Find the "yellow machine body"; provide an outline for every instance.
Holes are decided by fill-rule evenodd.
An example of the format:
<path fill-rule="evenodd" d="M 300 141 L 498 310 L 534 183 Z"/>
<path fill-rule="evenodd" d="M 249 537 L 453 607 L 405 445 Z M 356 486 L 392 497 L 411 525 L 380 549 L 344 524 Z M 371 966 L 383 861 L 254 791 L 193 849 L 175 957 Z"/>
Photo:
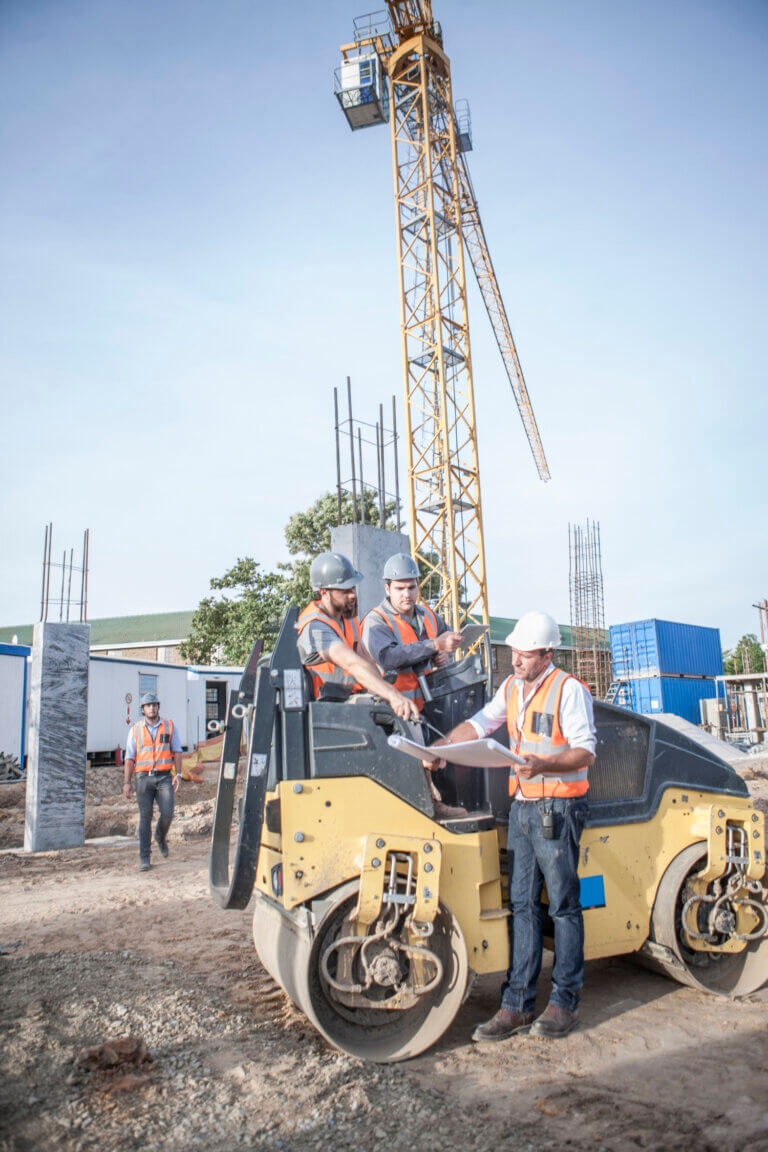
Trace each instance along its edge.
<path fill-rule="evenodd" d="M 449 909 L 461 929 L 470 969 L 479 974 L 505 971 L 508 960 L 506 876 L 503 872 L 506 828 L 461 834 L 435 823 L 368 778 L 329 779 L 302 781 L 300 788 L 283 781 L 267 800 L 280 805 L 281 833 L 271 832 L 264 826 L 255 888 L 267 899 L 276 900 L 270 880 L 274 867 L 282 864 L 282 908 L 292 911 L 354 881 L 359 894 L 357 922 L 371 925 L 382 906 L 387 852 L 410 854 L 415 863 L 417 904 L 413 915 L 421 922 L 433 920 L 439 904 Z M 765 818 L 749 800 L 669 788 L 651 821 L 587 828 L 581 837 L 579 874 L 583 881 L 600 880 L 604 902 L 584 910 L 586 960 L 637 952 L 649 937 L 652 911 L 661 880 L 671 862 L 692 845 L 701 844 L 706 862 L 696 882 L 705 886 L 726 872 L 726 827 L 744 828 L 751 853 L 746 878 L 759 881 L 765 872 Z M 752 931 L 759 919 L 747 906 L 739 912 L 741 934 Z M 735 938 L 723 950 L 741 951 L 748 943 Z M 689 936 L 686 945 L 695 950 L 701 943 Z"/>

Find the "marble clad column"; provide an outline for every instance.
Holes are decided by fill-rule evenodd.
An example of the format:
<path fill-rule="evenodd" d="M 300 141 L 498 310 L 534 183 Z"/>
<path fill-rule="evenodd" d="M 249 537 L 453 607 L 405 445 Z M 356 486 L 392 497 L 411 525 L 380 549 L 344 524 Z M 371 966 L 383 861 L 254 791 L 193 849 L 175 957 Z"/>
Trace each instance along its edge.
<path fill-rule="evenodd" d="M 25 850 L 42 851 L 81 846 L 84 842 L 87 713 L 90 625 L 46 622 L 35 624 L 31 663 L 29 736 L 26 801 Z"/>

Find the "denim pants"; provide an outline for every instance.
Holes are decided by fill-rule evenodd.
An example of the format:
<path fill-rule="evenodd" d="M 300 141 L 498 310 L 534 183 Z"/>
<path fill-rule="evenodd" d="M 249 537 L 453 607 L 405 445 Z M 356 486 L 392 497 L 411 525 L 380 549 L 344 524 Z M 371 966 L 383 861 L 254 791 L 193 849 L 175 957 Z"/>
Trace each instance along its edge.
<path fill-rule="evenodd" d="M 159 841 L 164 842 L 173 817 L 174 809 L 174 795 L 171 772 L 160 775 L 151 775 L 147 773 L 135 773 L 136 793 L 140 816 L 139 821 L 139 853 L 141 862 L 149 862 L 150 857 L 153 808 L 156 801 L 159 813 L 155 834 Z"/>
<path fill-rule="evenodd" d="M 584 966 L 583 952 L 584 934 L 578 874 L 579 843 L 587 812 L 587 802 L 581 797 L 568 799 L 546 799 L 546 805 L 554 815 L 554 839 L 545 839 L 542 830 L 543 801 L 514 801 L 510 811 L 508 829 L 510 965 L 502 992 L 502 1007 L 519 1012 L 534 1011 L 537 980 L 541 970 L 543 923 L 547 911 L 553 922 L 555 955 L 550 1002 L 571 1011 L 576 1011 L 583 982 Z M 549 903 L 545 910 L 541 899 L 543 882 L 546 886 Z"/>

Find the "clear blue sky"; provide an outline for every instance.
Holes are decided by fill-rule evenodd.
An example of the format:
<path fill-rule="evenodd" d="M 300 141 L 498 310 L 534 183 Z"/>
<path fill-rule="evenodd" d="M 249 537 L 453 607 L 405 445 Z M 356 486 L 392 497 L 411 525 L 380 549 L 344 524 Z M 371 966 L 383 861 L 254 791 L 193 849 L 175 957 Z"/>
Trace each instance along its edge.
<path fill-rule="evenodd" d="M 282 532 L 289 515 L 335 484 L 332 388 L 351 374 L 361 416 L 402 391 L 390 147 L 385 128 L 350 134 L 332 93 L 332 73 L 358 11 L 350 0 L 276 5 L 254 0 L 34 0 L 4 0 L 0 7 L 1 266 L 0 367 L 2 434 L 0 625 L 37 619 L 44 523 L 54 520 L 55 548 L 79 544 L 84 526 L 91 529 L 90 613 L 93 617 L 192 608 L 239 555 L 253 555 L 268 568 L 286 557 Z M 768 6 L 760 0 L 434 1 L 452 63 L 455 96 L 471 100 L 475 149 L 469 160 L 480 208 L 554 478 L 539 482 L 480 298 L 473 287 L 470 302 L 491 612 L 511 616 L 539 606 L 568 621 L 567 522 L 601 521 L 608 622 L 654 616 L 720 627 L 725 645 L 758 626 L 752 601 L 768 595 L 765 478 L 766 175 Z"/>

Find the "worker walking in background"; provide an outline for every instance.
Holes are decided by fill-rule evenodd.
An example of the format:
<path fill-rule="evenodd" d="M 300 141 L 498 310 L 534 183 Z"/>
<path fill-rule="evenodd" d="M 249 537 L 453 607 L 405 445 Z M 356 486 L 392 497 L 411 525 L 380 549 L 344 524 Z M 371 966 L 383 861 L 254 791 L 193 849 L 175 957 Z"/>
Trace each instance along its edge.
<path fill-rule="evenodd" d="M 160 701 L 153 693 L 145 693 L 140 700 L 141 719 L 130 728 L 126 747 L 123 792 L 127 799 L 130 795 L 132 777 L 135 773 L 136 794 L 139 811 L 139 871 L 148 871 L 150 866 L 153 809 L 156 802 L 159 814 L 155 832 L 155 840 L 162 855 L 168 857 L 167 834 L 174 814 L 174 796 L 180 785 L 181 773 L 182 748 L 173 720 L 161 718 L 159 714 Z"/>
<path fill-rule="evenodd" d="M 578 873 L 579 843 L 587 812 L 588 770 L 593 763 L 596 743 L 591 693 L 580 681 L 554 666 L 551 657 L 562 641 L 557 624 L 547 613 L 531 612 L 521 618 L 505 642 L 512 648 L 513 675 L 506 678 L 489 704 L 472 718 L 456 726 L 444 741 L 438 739 L 432 747 L 487 737 L 507 721 L 510 748 L 524 758 L 524 766 L 511 766 L 509 788 L 512 799 L 508 830 L 510 960 L 500 1008 L 491 1020 L 475 1029 L 473 1041 L 499 1041 L 530 1028 L 530 1034 L 549 1039 L 565 1036 L 576 1026 L 584 971 L 584 934 Z M 545 911 L 554 923 L 554 964 L 549 1005 L 534 1023 L 536 986 L 541 967 Z M 542 902 L 542 887 L 545 882 L 549 902 L 545 910 Z"/>
<path fill-rule="evenodd" d="M 310 570 L 310 584 L 317 597 L 300 614 L 297 621 L 299 655 L 311 679 L 315 699 L 345 700 L 353 693 L 369 691 L 384 699 L 402 720 L 419 719 L 416 705 L 382 677 L 361 642 L 359 622 L 354 615 L 357 603 L 357 587 L 363 577 L 345 556 L 338 553 L 320 553 L 313 561 Z"/>

